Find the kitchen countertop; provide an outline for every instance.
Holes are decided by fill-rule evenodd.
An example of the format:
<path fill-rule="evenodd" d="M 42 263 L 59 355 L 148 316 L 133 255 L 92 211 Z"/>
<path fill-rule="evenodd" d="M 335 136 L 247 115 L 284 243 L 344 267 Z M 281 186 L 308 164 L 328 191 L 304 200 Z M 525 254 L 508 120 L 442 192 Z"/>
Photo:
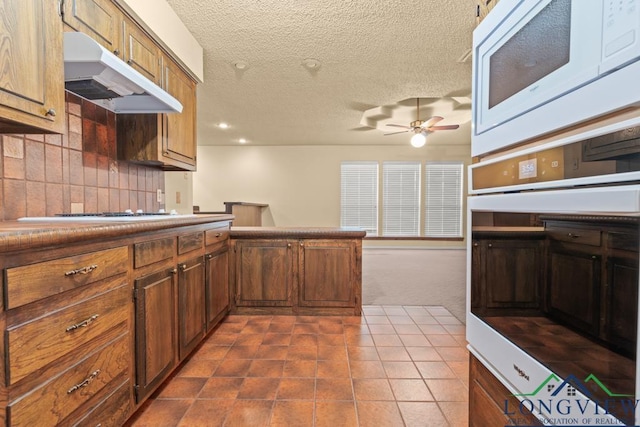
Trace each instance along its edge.
<path fill-rule="evenodd" d="M 362 238 L 366 235 L 366 231 L 355 227 L 231 227 L 230 238 L 242 238 L 246 239 L 255 238 Z"/>
<path fill-rule="evenodd" d="M 233 220 L 233 215 L 227 214 L 212 214 L 213 215 L 179 216 L 169 216 L 165 219 L 161 219 L 130 221 L 115 221 L 111 219 L 107 221 L 101 221 L 97 220 L 85 221 L 11 221 L 0 222 L 0 252 L 7 252 L 30 248 L 34 248 L 67 244 L 88 240 L 106 238 L 192 225 Z"/>

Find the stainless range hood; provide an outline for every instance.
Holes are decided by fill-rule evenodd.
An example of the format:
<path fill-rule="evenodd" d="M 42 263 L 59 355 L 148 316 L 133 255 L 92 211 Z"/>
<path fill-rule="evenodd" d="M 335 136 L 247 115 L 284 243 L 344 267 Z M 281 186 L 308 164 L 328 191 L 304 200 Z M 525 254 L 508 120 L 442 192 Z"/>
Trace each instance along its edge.
<path fill-rule="evenodd" d="M 65 87 L 68 91 L 72 92 L 113 112 L 130 114 L 143 113 L 170 113 L 182 111 L 182 106 L 179 101 L 85 34 L 80 32 L 64 32 L 64 53 Z"/>

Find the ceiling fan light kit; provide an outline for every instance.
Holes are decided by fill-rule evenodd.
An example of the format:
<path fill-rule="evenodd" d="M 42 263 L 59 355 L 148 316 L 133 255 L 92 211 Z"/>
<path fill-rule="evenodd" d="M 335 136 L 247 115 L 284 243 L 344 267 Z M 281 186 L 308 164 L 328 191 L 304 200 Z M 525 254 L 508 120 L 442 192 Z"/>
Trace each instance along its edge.
<path fill-rule="evenodd" d="M 419 148 L 424 146 L 426 142 L 426 134 L 425 136 L 423 132 L 420 132 L 416 133 L 412 136 L 410 141 L 412 146 L 416 148 Z"/>
<path fill-rule="evenodd" d="M 393 132 L 384 134 L 385 136 L 414 131 L 415 135 L 414 134 L 411 139 L 411 145 L 417 148 L 424 146 L 426 142 L 426 136 L 435 131 L 442 130 L 454 130 L 459 128 L 459 125 L 448 125 L 434 126 L 439 122 L 445 118 L 438 116 L 433 116 L 425 121 L 420 120 L 419 111 L 419 102 L 420 98 L 416 98 L 416 120 L 411 122 L 409 126 L 396 124 L 387 124 L 387 126 L 404 128 L 404 131 Z"/>

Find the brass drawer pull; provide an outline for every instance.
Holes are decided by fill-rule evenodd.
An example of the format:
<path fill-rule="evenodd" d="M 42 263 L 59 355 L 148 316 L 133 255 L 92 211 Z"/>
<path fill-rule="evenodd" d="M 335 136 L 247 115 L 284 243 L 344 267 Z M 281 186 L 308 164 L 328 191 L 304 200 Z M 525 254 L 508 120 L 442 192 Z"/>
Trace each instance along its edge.
<path fill-rule="evenodd" d="M 573 233 L 568 233 L 568 237 L 575 239 L 579 238 L 581 236 Z"/>
<path fill-rule="evenodd" d="M 221 237 L 222 233 L 216 233 L 215 237 L 217 238 Z"/>
<path fill-rule="evenodd" d="M 97 377 L 100 372 L 100 370 L 98 369 L 90 374 L 86 379 L 70 388 L 67 392 L 67 394 L 71 394 L 79 389 L 87 386 Z"/>
<path fill-rule="evenodd" d="M 91 323 L 96 320 L 99 317 L 97 313 L 89 318 L 79 323 L 70 326 L 66 328 L 66 332 L 69 332 L 82 327 L 86 327 Z"/>
<path fill-rule="evenodd" d="M 92 265 L 73 270 L 66 272 L 65 271 L 65 276 L 72 276 L 78 274 L 87 274 L 97 269 L 98 265 L 93 264 L 95 265 Z"/>

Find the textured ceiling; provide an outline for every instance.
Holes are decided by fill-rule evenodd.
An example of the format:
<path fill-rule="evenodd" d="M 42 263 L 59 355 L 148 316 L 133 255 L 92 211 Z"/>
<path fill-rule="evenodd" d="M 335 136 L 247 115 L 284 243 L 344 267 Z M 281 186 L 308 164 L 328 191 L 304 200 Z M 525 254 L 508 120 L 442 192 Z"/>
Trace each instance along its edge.
<path fill-rule="evenodd" d="M 406 134 L 386 136 L 362 116 L 366 110 L 385 106 L 395 122 L 405 116 L 414 121 L 415 109 L 409 98 L 469 97 L 471 89 L 471 63 L 458 61 L 469 50 L 475 21 L 475 0 L 167 0 L 204 49 L 204 82 L 198 86 L 198 145 L 237 145 L 239 137 L 254 145 L 354 145 L 401 145 L 409 142 Z M 433 139 L 469 140 L 469 126 L 463 126 L 458 130 L 433 134 Z M 320 67 L 311 71 L 302 65 L 307 57 L 320 61 Z M 445 111 L 439 112 L 435 101 L 429 113 L 446 116 L 452 105 L 444 101 Z M 240 60 L 248 66 L 242 71 L 233 66 Z M 224 131 L 216 125 L 225 121 L 230 127 Z M 392 112 L 405 110 L 397 118 Z"/>

